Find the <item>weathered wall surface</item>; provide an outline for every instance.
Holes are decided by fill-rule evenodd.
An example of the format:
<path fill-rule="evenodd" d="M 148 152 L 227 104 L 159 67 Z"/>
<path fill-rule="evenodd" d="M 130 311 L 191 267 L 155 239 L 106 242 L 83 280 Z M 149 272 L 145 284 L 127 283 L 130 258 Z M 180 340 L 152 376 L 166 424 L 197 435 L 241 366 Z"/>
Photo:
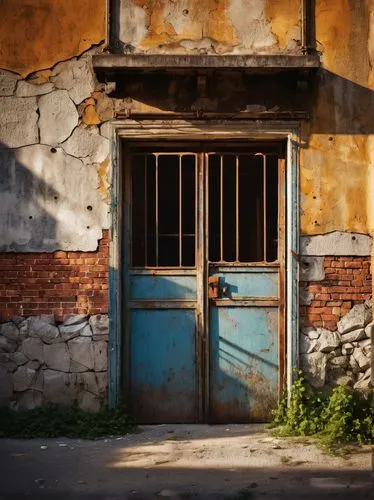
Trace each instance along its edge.
<path fill-rule="evenodd" d="M 16 0 L 2 3 L 2 11 L 7 23 L 1 23 L 0 40 L 0 193 L 1 200 L 0 217 L 0 251 L 36 251 L 73 250 L 92 251 L 96 249 L 103 230 L 108 227 L 109 140 L 100 133 L 99 125 L 112 117 L 112 104 L 105 101 L 106 86 L 98 83 L 92 69 L 91 54 L 101 50 L 106 32 L 105 0 L 45 1 Z M 97 110 L 92 108 L 97 102 Z"/>
<path fill-rule="evenodd" d="M 359 2 L 347 0 L 316 0 L 316 32 L 317 48 L 321 53 L 323 68 L 319 73 L 318 82 L 318 91 L 311 122 L 306 132 L 306 146 L 301 153 L 301 229 L 303 234 L 321 234 L 337 230 L 373 234 L 373 203 L 374 181 L 372 172 L 374 143 L 374 80 L 373 76 L 374 46 L 373 42 L 374 28 L 373 16 L 374 2 L 370 0 Z"/>
<path fill-rule="evenodd" d="M 46 69 L 48 75 L 48 69 L 57 63 L 81 54 L 93 46 L 102 43 L 106 36 L 106 0 L 2 0 L 1 4 L 2 20 L 0 27 L 0 67 L 18 73 L 24 77 L 38 70 Z"/>
<path fill-rule="evenodd" d="M 171 0 L 118 0 L 119 21 L 115 33 L 118 43 L 118 49 L 125 52 L 166 53 L 186 53 L 191 52 L 202 53 L 240 53 L 249 51 L 257 53 L 282 52 L 292 53 L 300 51 L 301 32 L 300 27 L 300 0 L 203 0 L 199 2 L 192 0 L 175 1 Z"/>
<path fill-rule="evenodd" d="M 0 324 L 0 406 L 10 406 L 15 409 L 25 410 L 35 408 L 47 402 L 62 405 L 77 405 L 85 411 L 97 411 L 106 403 L 107 393 L 107 349 L 109 324 L 107 315 L 66 314 L 57 325 L 53 315 L 44 315 L 25 318 L 16 317 L 11 321 Z"/>

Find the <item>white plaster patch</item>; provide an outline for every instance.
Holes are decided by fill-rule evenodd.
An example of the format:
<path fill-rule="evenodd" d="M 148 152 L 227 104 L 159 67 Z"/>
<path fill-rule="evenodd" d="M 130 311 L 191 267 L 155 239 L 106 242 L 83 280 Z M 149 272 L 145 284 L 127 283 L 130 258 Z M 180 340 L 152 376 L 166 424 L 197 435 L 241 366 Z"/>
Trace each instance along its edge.
<path fill-rule="evenodd" d="M 18 79 L 20 78 L 15 75 L 15 74 L 5 70 L 0 70 L 0 96 L 12 96 L 14 93 Z"/>
<path fill-rule="evenodd" d="M 140 44 L 140 43 L 147 35 L 147 16 L 145 11 L 142 7 L 135 5 L 132 0 L 122 0 L 121 2 L 119 14 L 119 24 L 120 28 L 119 33 L 119 38 L 122 43 L 136 47 Z"/>
<path fill-rule="evenodd" d="M 38 120 L 37 107 L 37 101 L 35 97 L 26 98 L 10 97 L 0 97 L 0 141 L 6 146 L 10 148 L 15 148 L 37 143 L 39 139 L 38 128 L 37 124 Z"/>
<path fill-rule="evenodd" d="M 40 117 L 39 121 L 40 137 L 40 141 L 45 144 L 55 146 L 59 143 L 64 141 L 69 137 L 73 130 L 78 124 L 79 115 L 74 104 L 66 90 L 59 90 L 43 96 L 39 100 Z"/>
<path fill-rule="evenodd" d="M 256 51 L 267 50 L 272 47 L 277 45 L 277 40 L 271 31 L 271 23 L 265 17 L 265 10 L 266 0 L 231 0 L 230 4 L 228 8 L 231 20 L 237 32 L 237 37 L 239 41 L 239 47 L 247 49 L 252 49 Z"/>
<path fill-rule="evenodd" d="M 0 196 L 1 200 L 0 221 L 0 251 L 35 251 L 73 250 L 92 251 L 97 249 L 98 241 L 102 236 L 102 230 L 106 223 L 108 207 L 102 200 L 97 188 L 99 181 L 96 168 L 91 165 L 84 165 L 80 160 L 67 155 L 60 147 L 55 149 L 44 145 L 34 145 L 14 151 L 6 150 L 0 151 Z"/>
<path fill-rule="evenodd" d="M 300 236 L 300 255 L 321 256 L 370 256 L 372 248 L 372 238 L 367 235 L 356 233 L 352 233 L 335 231 L 334 232 L 322 235 L 308 236 Z"/>
<path fill-rule="evenodd" d="M 101 163 L 106 159 L 109 153 L 109 141 L 104 137 L 100 135 L 97 127 L 93 126 L 88 127 L 78 126 L 74 131 L 70 138 L 61 145 L 67 153 L 78 158 L 88 158 L 93 163 Z"/>
<path fill-rule="evenodd" d="M 85 99 L 89 97 L 95 88 L 95 81 L 89 57 L 82 57 L 79 59 L 72 59 L 66 62 L 59 63 L 53 70 L 53 75 L 50 79 L 58 89 L 64 89 L 68 91 L 71 98 L 75 104 L 80 104 Z"/>

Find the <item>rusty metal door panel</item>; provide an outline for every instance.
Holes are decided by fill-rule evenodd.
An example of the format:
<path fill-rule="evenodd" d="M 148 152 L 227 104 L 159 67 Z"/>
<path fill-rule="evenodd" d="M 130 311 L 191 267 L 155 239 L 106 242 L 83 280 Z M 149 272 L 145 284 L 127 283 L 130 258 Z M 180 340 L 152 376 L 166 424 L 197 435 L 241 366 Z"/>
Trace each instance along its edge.
<path fill-rule="evenodd" d="M 279 273 L 277 267 L 268 268 L 264 267 L 231 267 L 227 268 L 214 267 L 211 265 L 211 272 L 215 276 L 219 278 L 219 286 L 221 293 L 224 297 L 233 299 L 237 298 L 250 297 L 254 298 L 263 297 L 278 297 L 279 291 Z"/>
<path fill-rule="evenodd" d="M 132 300 L 164 300 L 177 299 L 181 300 L 186 299 L 196 299 L 196 277 L 191 275 L 184 276 L 166 275 L 158 275 L 154 276 L 150 275 L 132 275 L 130 278 L 130 294 Z"/>
<path fill-rule="evenodd" d="M 210 382 L 210 421 L 217 423 L 240 422 L 264 422 L 269 421 L 272 409 L 277 405 L 278 393 L 278 309 L 274 307 L 250 307 L 212 306 L 210 312 L 210 353 L 211 359 Z"/>
<path fill-rule="evenodd" d="M 138 423 L 192 423 L 197 421 L 196 402 L 197 395 L 196 386 L 195 333 L 195 311 L 182 309 L 148 310 L 137 309 L 131 312 L 132 339 L 131 346 L 131 379 L 130 412 Z"/>

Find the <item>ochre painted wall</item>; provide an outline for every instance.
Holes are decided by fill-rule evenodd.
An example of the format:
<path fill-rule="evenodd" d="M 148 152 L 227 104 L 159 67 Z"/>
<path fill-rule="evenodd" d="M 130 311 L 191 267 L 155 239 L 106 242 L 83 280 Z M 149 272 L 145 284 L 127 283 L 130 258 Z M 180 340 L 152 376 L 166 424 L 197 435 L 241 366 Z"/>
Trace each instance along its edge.
<path fill-rule="evenodd" d="M 80 54 L 92 46 L 101 43 L 106 38 L 106 0 L 1 0 L 0 43 L 0 68 L 9 70 L 25 76 L 40 69 L 48 68 L 59 62 Z"/>
<path fill-rule="evenodd" d="M 317 48 L 321 53 L 323 68 L 320 73 L 320 84 L 311 124 L 306 130 L 306 146 L 301 155 L 301 229 L 303 234 L 319 234 L 337 230 L 367 233 L 373 233 L 373 209 L 374 183 L 372 171 L 374 160 L 374 77 L 373 69 L 374 59 L 374 0 L 367 1 L 341 0 L 316 0 L 316 30 Z"/>

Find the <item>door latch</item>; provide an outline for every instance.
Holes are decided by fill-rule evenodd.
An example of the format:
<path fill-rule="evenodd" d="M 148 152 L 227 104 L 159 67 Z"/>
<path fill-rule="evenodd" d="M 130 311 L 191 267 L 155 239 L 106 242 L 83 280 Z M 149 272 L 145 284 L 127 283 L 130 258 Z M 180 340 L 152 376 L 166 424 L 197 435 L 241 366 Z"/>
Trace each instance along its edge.
<path fill-rule="evenodd" d="M 220 278 L 217 276 L 209 276 L 208 279 L 208 298 L 211 299 L 217 299 L 219 296 L 219 282 Z"/>

